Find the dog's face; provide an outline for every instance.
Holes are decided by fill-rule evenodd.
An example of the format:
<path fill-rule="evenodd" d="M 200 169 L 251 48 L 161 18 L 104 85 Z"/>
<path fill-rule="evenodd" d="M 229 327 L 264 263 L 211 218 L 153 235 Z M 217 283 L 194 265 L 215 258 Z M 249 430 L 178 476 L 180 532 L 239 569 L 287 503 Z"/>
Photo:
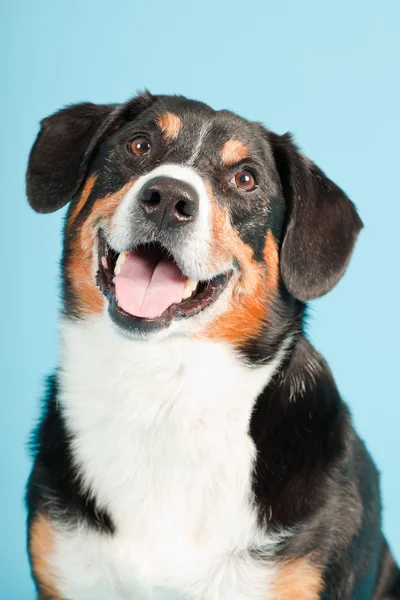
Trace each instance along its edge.
<path fill-rule="evenodd" d="M 86 104 L 70 107 L 46 119 L 30 155 L 27 179 L 29 201 L 38 212 L 52 212 L 72 199 L 66 219 L 63 266 L 65 314 L 71 318 L 83 319 L 107 312 L 121 334 L 144 338 L 155 333 L 191 335 L 227 341 L 239 348 L 273 333 L 296 315 L 304 301 L 322 295 L 335 285 L 347 266 L 361 223 L 351 202 L 313 163 L 302 157 L 288 135 L 279 136 L 228 111 L 215 111 L 203 104 L 182 98 L 144 94 L 123 105 L 105 106 Z"/>

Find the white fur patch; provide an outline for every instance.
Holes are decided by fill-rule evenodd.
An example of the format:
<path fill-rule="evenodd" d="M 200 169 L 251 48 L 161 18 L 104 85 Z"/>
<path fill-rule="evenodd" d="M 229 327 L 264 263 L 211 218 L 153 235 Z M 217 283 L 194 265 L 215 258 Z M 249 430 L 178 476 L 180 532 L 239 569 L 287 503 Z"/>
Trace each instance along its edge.
<path fill-rule="evenodd" d="M 274 575 L 273 563 L 256 561 L 249 552 L 250 548 L 264 549 L 264 556 L 272 554 L 280 538 L 262 534 L 257 526 L 256 513 L 252 503 L 251 480 L 256 449 L 247 431 L 255 400 L 279 366 L 284 354 L 284 348 L 270 364 L 256 368 L 245 366 L 227 344 L 194 340 L 176 336 L 143 342 L 124 339 L 115 333 L 106 317 L 97 321 L 63 324 L 63 355 L 60 377 L 60 399 L 73 440 L 74 455 L 88 488 L 92 490 L 100 507 L 108 511 L 116 527 L 114 536 L 100 534 L 82 525 L 72 530 L 58 530 L 54 565 L 62 582 L 62 593 L 72 600 L 268 600 L 270 583 Z"/>
<path fill-rule="evenodd" d="M 198 157 L 205 139 L 211 128 L 213 124 L 213 119 L 204 123 L 199 132 L 199 135 L 196 143 L 192 150 L 191 156 L 189 158 L 186 165 L 193 165 L 195 161 Z"/>

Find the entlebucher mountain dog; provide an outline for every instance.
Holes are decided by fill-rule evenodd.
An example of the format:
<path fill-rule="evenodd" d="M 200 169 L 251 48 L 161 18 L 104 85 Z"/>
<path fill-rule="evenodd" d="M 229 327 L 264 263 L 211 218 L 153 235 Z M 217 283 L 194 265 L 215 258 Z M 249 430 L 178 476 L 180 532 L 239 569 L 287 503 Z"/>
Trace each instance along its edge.
<path fill-rule="evenodd" d="M 49 380 L 44 413 L 33 440 L 34 464 L 27 488 L 29 556 L 40 600 L 385 600 L 400 598 L 400 576 L 381 531 L 381 508 L 377 470 L 357 434 L 325 360 L 311 345 L 304 333 L 305 303 L 330 291 L 344 274 L 362 223 L 351 200 L 314 163 L 302 155 L 289 134 L 278 135 L 227 110 L 216 111 L 202 103 L 179 96 L 154 96 L 147 92 L 121 105 L 76 104 L 45 118 L 31 152 L 27 172 L 27 196 L 33 209 L 49 214 L 70 202 L 65 220 L 62 277 L 61 349 L 58 370 Z"/>

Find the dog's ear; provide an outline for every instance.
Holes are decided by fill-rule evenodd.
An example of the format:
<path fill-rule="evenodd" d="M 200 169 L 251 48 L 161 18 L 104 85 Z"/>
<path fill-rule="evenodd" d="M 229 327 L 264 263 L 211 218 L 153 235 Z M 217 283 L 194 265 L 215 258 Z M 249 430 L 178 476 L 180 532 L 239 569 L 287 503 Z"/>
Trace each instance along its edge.
<path fill-rule="evenodd" d="M 103 105 L 84 103 L 70 106 L 55 113 L 42 121 L 40 131 L 30 153 L 26 178 L 28 200 L 33 209 L 40 213 L 49 213 L 58 210 L 74 197 L 82 184 L 91 158 L 99 145 L 109 133 L 135 117 L 152 103 L 156 97 L 147 92 L 124 104 L 118 105 Z"/>
<path fill-rule="evenodd" d="M 278 135 L 268 131 L 268 139 L 271 145 L 288 210 L 280 256 L 280 266 L 282 278 L 289 292 L 302 302 L 317 298 L 331 290 L 341 278 L 347 267 L 358 235 L 363 225 L 354 205 L 340 188 L 331 181 L 319 168 L 300 153 L 289 134 Z"/>

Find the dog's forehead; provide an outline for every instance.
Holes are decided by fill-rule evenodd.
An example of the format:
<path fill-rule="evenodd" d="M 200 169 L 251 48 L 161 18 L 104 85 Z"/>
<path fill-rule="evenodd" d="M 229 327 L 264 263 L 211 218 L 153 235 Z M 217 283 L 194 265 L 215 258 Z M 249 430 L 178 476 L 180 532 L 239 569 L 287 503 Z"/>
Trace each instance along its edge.
<path fill-rule="evenodd" d="M 157 115 L 161 117 L 167 114 L 172 114 L 176 116 L 181 120 L 182 124 L 188 127 L 195 125 L 199 126 L 206 125 L 218 127 L 223 131 L 229 133 L 237 132 L 244 135 L 249 134 L 252 128 L 251 122 L 228 110 L 215 110 L 206 104 L 196 101 L 178 97 L 178 98 L 171 97 L 158 100 L 148 111 L 149 115 Z"/>
<path fill-rule="evenodd" d="M 173 141 L 174 150 L 187 154 L 193 153 L 192 160 L 204 154 L 211 158 L 217 154 L 229 165 L 234 162 L 238 162 L 248 156 L 255 155 L 263 144 L 263 140 L 259 129 L 251 122 L 227 110 L 215 110 L 203 103 L 179 97 L 163 97 L 146 110 L 131 126 L 134 129 L 144 127 L 161 131 L 163 138 L 168 141 Z"/>

